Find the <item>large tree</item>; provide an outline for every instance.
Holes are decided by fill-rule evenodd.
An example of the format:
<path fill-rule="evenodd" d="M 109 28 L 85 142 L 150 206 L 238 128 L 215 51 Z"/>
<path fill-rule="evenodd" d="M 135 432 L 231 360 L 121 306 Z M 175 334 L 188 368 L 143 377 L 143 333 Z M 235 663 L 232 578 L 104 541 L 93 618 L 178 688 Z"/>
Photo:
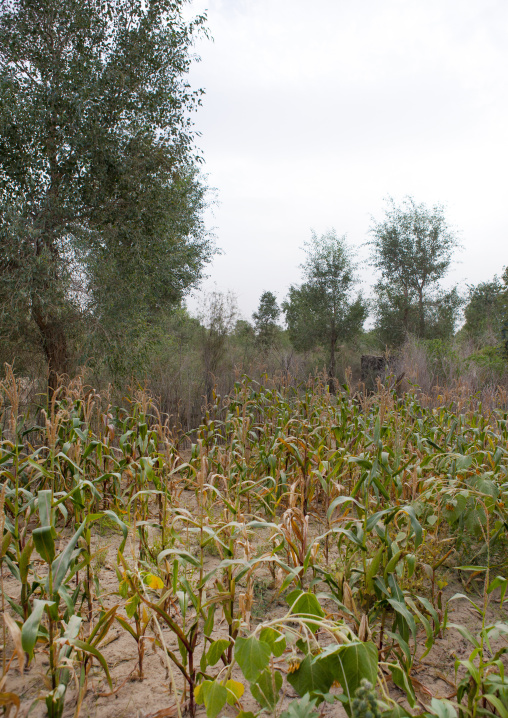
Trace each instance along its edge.
<path fill-rule="evenodd" d="M 345 342 L 355 337 L 361 330 L 367 315 L 367 308 L 361 294 L 354 294 L 354 288 L 357 283 L 355 268 L 345 236 L 339 237 L 333 229 L 319 238 L 313 231 L 311 241 L 305 244 L 306 258 L 302 266 L 304 281 L 300 286 L 291 286 L 288 296 L 283 305 L 290 338 L 295 348 L 306 350 L 322 344 L 329 352 L 328 374 L 330 390 L 334 391 L 336 372 L 336 355 L 338 342 Z"/>
<path fill-rule="evenodd" d="M 0 290 L 2 338 L 14 341 L 32 337 L 44 351 L 49 367 L 50 387 L 55 385 L 57 373 L 68 371 L 73 333 L 84 320 L 117 341 L 118 328 L 127 317 L 142 327 L 178 301 L 200 277 L 203 265 L 214 252 L 202 221 L 206 190 L 198 174 L 190 114 L 199 103 L 200 91 L 191 91 L 186 80 L 194 34 L 203 28 L 204 17 L 188 22 L 182 16 L 182 0 L 5 0 L 0 14 L 0 241 Z"/>
<path fill-rule="evenodd" d="M 458 245 L 457 238 L 445 219 L 443 206 L 437 205 L 429 208 L 424 204 L 417 204 L 412 197 L 407 197 L 398 205 L 389 197 L 385 217 L 380 221 L 374 220 L 370 230 L 372 239 L 369 243 L 372 249 L 372 263 L 380 273 L 380 279 L 377 285 L 378 305 L 377 316 L 383 318 L 383 309 L 387 308 L 391 321 L 395 322 L 394 335 L 413 333 L 421 337 L 426 336 L 426 326 L 431 323 L 432 310 L 439 300 L 439 282 L 445 275 L 450 265 L 453 253 Z M 456 306 L 455 298 L 447 295 L 448 304 Z"/>

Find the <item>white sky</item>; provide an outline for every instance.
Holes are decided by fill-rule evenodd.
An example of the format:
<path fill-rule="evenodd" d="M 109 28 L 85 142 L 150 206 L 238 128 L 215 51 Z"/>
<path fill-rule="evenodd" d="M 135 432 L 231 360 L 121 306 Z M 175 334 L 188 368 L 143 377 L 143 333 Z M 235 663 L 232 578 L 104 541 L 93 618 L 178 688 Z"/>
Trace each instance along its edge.
<path fill-rule="evenodd" d="M 459 230 L 463 247 L 450 279 L 461 284 L 488 280 L 508 263 L 507 208 L 508 136 L 508 4 L 507 0 L 228 0 L 192 0 L 191 9 L 195 13 L 208 9 L 208 28 L 215 41 L 200 41 L 196 50 L 203 60 L 191 71 L 191 84 L 206 89 L 203 106 L 194 117 L 210 185 L 217 188 L 218 203 L 209 219 L 223 253 L 213 261 L 203 287 L 234 291 L 242 314 L 249 320 L 263 290 L 273 290 L 282 301 L 290 284 L 299 282 L 303 242 L 309 239 L 311 228 L 320 234 L 333 227 L 355 247 L 365 294 L 374 280 L 363 248 L 372 216 L 382 219 L 387 194 L 399 201 L 406 193 L 427 204 L 445 203 L 448 221 Z M 191 310 L 197 299 L 189 300 Z"/>

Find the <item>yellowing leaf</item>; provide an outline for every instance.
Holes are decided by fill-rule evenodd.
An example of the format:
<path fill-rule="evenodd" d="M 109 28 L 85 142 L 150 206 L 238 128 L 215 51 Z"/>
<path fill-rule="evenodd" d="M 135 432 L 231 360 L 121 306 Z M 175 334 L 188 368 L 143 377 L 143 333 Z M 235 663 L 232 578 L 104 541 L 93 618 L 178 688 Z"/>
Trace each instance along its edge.
<path fill-rule="evenodd" d="M 146 608 L 147 607 L 143 605 L 142 614 L 142 621 L 145 625 L 146 624 L 149 622 L 150 618 L 150 616 Z"/>
<path fill-rule="evenodd" d="M 164 583 L 159 577 L 152 574 L 148 574 L 145 578 L 145 584 L 150 588 L 154 590 L 160 589 L 164 587 Z"/>
<path fill-rule="evenodd" d="M 229 705 L 233 705 L 243 696 L 245 689 L 244 685 L 237 681 L 231 679 L 226 682 L 225 686 L 228 692 L 227 698 L 227 702 Z"/>

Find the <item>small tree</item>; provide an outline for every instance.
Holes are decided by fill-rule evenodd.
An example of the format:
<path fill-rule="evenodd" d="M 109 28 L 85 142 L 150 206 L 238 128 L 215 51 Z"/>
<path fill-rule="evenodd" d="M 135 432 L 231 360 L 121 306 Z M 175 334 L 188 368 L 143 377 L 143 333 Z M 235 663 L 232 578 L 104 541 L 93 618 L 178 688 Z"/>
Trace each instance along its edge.
<path fill-rule="evenodd" d="M 336 355 L 338 342 L 348 341 L 359 333 L 367 316 L 367 308 L 361 294 L 354 295 L 354 288 L 357 283 L 354 266 L 345 236 L 339 237 L 333 229 L 319 238 L 313 231 L 311 241 L 305 244 L 306 259 L 302 266 L 305 282 L 299 286 L 291 286 L 288 297 L 283 305 L 290 338 L 295 348 L 304 350 L 312 348 L 319 344 L 327 347 L 329 355 L 328 373 L 330 390 L 334 391 L 336 372 Z"/>
<path fill-rule="evenodd" d="M 424 338 L 428 313 L 425 308 L 431 305 L 432 294 L 436 294 L 440 281 L 445 275 L 451 263 L 453 252 L 458 246 L 457 239 L 445 220 L 443 207 L 439 205 L 429 208 L 423 204 L 417 204 L 412 197 L 406 197 L 400 206 L 396 205 L 393 199 L 389 198 L 385 219 L 379 222 L 374 221 L 370 231 L 373 238 L 369 243 L 372 248 L 372 263 L 382 275 L 376 289 L 382 303 L 389 299 L 388 306 L 395 310 L 405 335 L 411 332 Z M 416 311 L 416 325 L 411 321 Z"/>
<path fill-rule="evenodd" d="M 273 345 L 276 336 L 279 329 L 277 322 L 281 312 L 275 294 L 269 291 L 265 291 L 261 295 L 257 312 L 253 312 L 254 327 L 257 341 L 261 346 L 266 347 Z"/>
<path fill-rule="evenodd" d="M 225 354 L 227 338 L 234 328 L 238 314 L 238 309 L 235 295 L 230 292 L 225 294 L 217 290 L 215 290 L 204 295 L 200 308 L 199 317 L 202 327 L 202 345 L 205 380 L 205 394 L 207 402 L 212 400 L 213 387 L 216 373 Z"/>

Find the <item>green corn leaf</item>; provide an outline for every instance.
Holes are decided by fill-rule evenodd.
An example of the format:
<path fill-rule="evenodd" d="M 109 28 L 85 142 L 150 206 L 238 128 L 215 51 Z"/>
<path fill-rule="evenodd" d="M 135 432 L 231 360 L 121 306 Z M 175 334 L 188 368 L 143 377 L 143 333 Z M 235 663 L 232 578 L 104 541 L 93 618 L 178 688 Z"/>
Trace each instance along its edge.
<path fill-rule="evenodd" d="M 128 535 L 128 528 L 126 524 L 120 519 L 116 513 L 110 510 L 105 510 L 104 514 L 112 519 L 120 528 L 122 532 L 123 539 L 118 549 L 119 552 L 122 553 L 125 547 Z"/>
<path fill-rule="evenodd" d="M 112 687 L 112 683 L 109 671 L 106 660 L 102 654 L 96 647 L 92 645 L 87 642 L 86 643 L 76 638 L 75 638 L 70 641 L 73 646 L 78 649 L 95 657 L 99 662 L 105 673 L 109 686 Z"/>
<path fill-rule="evenodd" d="M 32 537 L 26 543 L 21 554 L 19 564 L 20 579 L 23 584 L 27 583 L 30 564 L 30 558 L 34 548 L 34 542 Z"/>
<path fill-rule="evenodd" d="M 0 552 L 0 559 L 2 559 L 6 554 L 12 540 L 12 535 L 10 531 L 9 531 L 2 537 L 1 541 Z"/>
<path fill-rule="evenodd" d="M 200 567 L 200 563 L 199 559 L 188 552 L 184 550 L 172 549 L 165 549 L 158 554 L 157 559 L 158 564 L 163 560 L 169 556 L 170 557 L 176 558 L 184 563 L 189 563 L 196 567 Z"/>
<path fill-rule="evenodd" d="M 37 495 L 40 521 L 42 527 L 50 526 L 52 525 L 51 516 L 51 504 L 52 492 L 49 490 L 40 490 Z"/>
<path fill-rule="evenodd" d="M 29 656 L 32 660 L 34 649 L 37 639 L 40 624 L 46 606 L 51 607 L 55 606 L 55 602 L 36 600 L 35 598 L 32 612 L 28 618 L 23 624 L 21 632 L 22 645 L 23 649 Z"/>
<path fill-rule="evenodd" d="M 53 581 L 53 592 L 57 593 L 67 574 L 71 561 L 73 551 L 80 537 L 84 531 L 86 526 L 86 519 L 80 526 L 63 551 L 52 563 Z"/>
<path fill-rule="evenodd" d="M 488 701 L 497 711 L 502 718 L 508 718 L 508 708 L 506 704 L 498 697 L 492 694 L 484 694 L 484 699 Z"/>
<path fill-rule="evenodd" d="M 55 546 L 51 526 L 42 526 L 33 530 L 32 535 L 36 550 L 46 563 L 50 564 L 53 562 L 55 555 Z"/>

